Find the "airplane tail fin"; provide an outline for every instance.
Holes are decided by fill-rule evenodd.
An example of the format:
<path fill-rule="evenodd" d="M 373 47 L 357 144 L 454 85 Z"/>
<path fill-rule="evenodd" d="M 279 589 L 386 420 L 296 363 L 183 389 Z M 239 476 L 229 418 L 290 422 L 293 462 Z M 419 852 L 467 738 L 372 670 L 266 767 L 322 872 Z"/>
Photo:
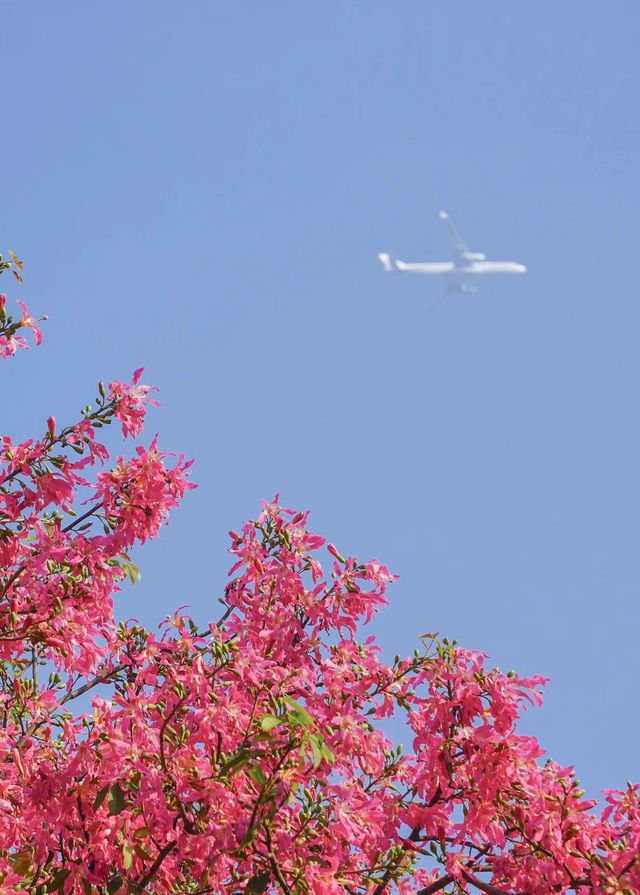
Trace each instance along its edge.
<path fill-rule="evenodd" d="M 398 269 L 395 261 L 389 253 L 384 252 L 382 253 L 378 253 L 377 257 L 382 263 L 384 268 L 387 273 L 392 272 Z"/>

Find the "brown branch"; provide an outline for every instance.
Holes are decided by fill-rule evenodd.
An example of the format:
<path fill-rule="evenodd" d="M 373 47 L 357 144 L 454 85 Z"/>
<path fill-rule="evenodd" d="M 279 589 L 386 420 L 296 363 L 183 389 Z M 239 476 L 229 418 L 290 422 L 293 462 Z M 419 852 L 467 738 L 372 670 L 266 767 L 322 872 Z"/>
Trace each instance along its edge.
<path fill-rule="evenodd" d="M 469 872 L 463 870 L 462 874 L 465 880 L 488 895 L 529 895 L 529 892 L 515 893 L 511 893 L 505 890 L 480 880 Z"/>
<path fill-rule="evenodd" d="M 96 677 L 82 686 L 70 691 L 60 700 L 60 704 L 64 704 L 91 690 L 94 687 L 106 681 L 112 676 L 123 670 L 128 666 L 124 663 L 120 663 L 111 669 Z"/>
<path fill-rule="evenodd" d="M 117 401 L 111 401 L 94 411 L 88 416 L 85 417 L 77 423 L 65 427 L 57 436 L 47 439 L 46 434 L 44 437 L 48 442 L 46 449 L 47 455 L 55 445 L 59 443 L 62 448 L 67 448 L 71 444 L 65 440 L 73 433 L 76 426 L 88 420 L 98 419 L 106 414 L 110 417 L 114 416 L 114 411 Z M 12 481 L 21 472 L 22 466 L 12 472 L 7 474 L 0 484 L 4 485 L 8 482 Z M 32 466 L 42 458 L 37 457 L 31 460 L 27 465 Z M 103 421 L 111 425 L 111 419 Z"/>
<path fill-rule="evenodd" d="M 140 889 L 144 889 L 153 878 L 157 872 L 167 855 L 174 849 L 177 844 L 175 840 L 166 844 L 159 852 L 154 862 L 147 872 L 137 884 Z"/>
<path fill-rule="evenodd" d="M 454 880 L 450 875 L 445 875 L 426 887 L 418 891 L 416 895 L 434 895 Z"/>
<path fill-rule="evenodd" d="M 280 886 L 284 895 L 290 895 L 290 888 L 284 876 L 273 851 L 272 840 L 268 827 L 265 831 L 265 836 L 268 849 L 269 864 L 276 880 Z"/>
<path fill-rule="evenodd" d="M 78 517 L 71 523 L 61 529 L 62 533 L 66 533 L 70 531 L 86 519 L 92 515 L 103 506 L 104 501 L 101 501 L 95 505 L 80 516 Z"/>
<path fill-rule="evenodd" d="M 75 519 L 72 523 L 71 523 L 61 529 L 62 533 L 67 533 L 72 530 L 78 525 L 93 514 L 103 506 L 103 500 Z M 5 597 L 10 587 L 17 579 L 28 567 L 28 563 L 25 563 L 16 570 L 9 578 L 5 584 L 2 591 L 1 598 Z M 29 559 L 39 555 L 41 551 L 33 551 Z"/>
<path fill-rule="evenodd" d="M 60 701 L 60 705 L 64 704 L 81 695 L 90 690 L 97 685 L 106 681 L 112 676 L 118 673 L 126 667 L 125 663 L 121 663 L 110 670 L 102 674 L 97 676 L 82 686 L 68 692 Z M 30 725 L 20 738 L 16 742 L 16 747 L 19 747 L 26 738 L 30 737 L 45 723 L 46 719 L 43 719 Z"/>

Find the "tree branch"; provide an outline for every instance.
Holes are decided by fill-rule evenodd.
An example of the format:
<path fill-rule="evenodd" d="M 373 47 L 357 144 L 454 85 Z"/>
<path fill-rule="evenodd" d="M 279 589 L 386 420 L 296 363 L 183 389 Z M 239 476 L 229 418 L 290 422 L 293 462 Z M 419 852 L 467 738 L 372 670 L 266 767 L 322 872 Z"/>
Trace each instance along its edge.
<path fill-rule="evenodd" d="M 465 871 L 461 871 L 465 880 L 488 895 L 530 895 L 526 892 L 518 893 L 511 893 L 505 890 L 480 880 L 469 872 Z"/>
<path fill-rule="evenodd" d="M 418 891 L 417 895 L 434 895 L 454 880 L 450 875 L 446 875 L 441 877 L 433 883 L 426 887 Z"/>
<path fill-rule="evenodd" d="M 137 884 L 139 888 L 144 890 L 149 882 L 152 880 L 166 857 L 175 847 L 177 843 L 176 841 L 169 841 L 159 852 L 153 864 L 147 872 Z"/>
<path fill-rule="evenodd" d="M 60 704 L 64 704 L 91 690 L 96 686 L 108 680 L 109 678 L 123 670 L 127 667 L 125 663 L 120 663 L 111 669 L 95 677 L 82 686 L 70 691 L 60 700 Z"/>

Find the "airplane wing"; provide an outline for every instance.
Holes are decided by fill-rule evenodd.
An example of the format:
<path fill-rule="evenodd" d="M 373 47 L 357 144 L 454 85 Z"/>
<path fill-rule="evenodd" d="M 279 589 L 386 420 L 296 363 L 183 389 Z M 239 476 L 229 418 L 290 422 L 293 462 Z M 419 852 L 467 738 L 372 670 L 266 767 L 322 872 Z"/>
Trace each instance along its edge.
<path fill-rule="evenodd" d="M 448 214 L 444 211 L 440 211 L 439 215 L 440 219 L 444 221 L 448 229 L 450 241 L 452 245 L 453 250 L 456 257 L 462 260 L 466 260 L 469 256 L 469 251 Z"/>

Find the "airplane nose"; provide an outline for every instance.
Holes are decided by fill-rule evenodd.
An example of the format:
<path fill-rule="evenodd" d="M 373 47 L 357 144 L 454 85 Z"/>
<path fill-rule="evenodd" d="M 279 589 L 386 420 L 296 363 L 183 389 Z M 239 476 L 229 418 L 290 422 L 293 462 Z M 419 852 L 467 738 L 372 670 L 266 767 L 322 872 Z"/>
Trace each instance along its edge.
<path fill-rule="evenodd" d="M 519 272 L 523 273 L 527 272 L 527 268 L 525 265 L 521 264 L 519 266 Z"/>

